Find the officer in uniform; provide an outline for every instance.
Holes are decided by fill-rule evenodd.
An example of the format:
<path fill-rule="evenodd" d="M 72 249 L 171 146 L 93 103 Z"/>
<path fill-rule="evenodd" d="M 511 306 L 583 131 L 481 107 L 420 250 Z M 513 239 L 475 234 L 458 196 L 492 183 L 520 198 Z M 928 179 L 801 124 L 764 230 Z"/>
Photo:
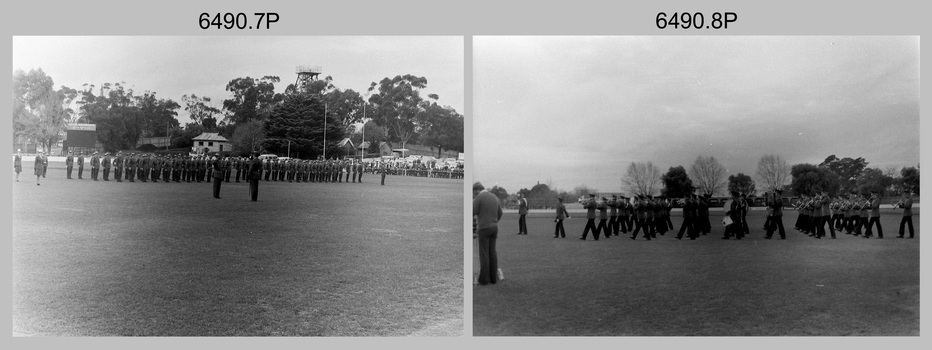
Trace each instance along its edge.
<path fill-rule="evenodd" d="M 106 152 L 102 160 L 103 172 L 103 180 L 105 181 L 109 181 L 109 175 L 111 167 L 111 160 L 109 152 Z"/>
<path fill-rule="evenodd" d="M 601 232 L 604 237 L 608 238 L 612 235 L 609 227 L 607 224 L 608 216 L 607 212 L 608 206 L 608 201 L 606 197 L 601 197 L 601 201 L 595 206 L 599 212 L 599 222 L 594 232 L 594 236 L 597 240 L 600 232 Z"/>
<path fill-rule="evenodd" d="M 619 231 L 618 214 L 618 208 L 620 203 L 618 201 L 617 195 L 613 194 L 611 200 L 606 204 L 610 210 L 608 225 L 609 231 L 617 237 Z"/>
<path fill-rule="evenodd" d="M 385 179 L 387 171 L 387 165 L 383 164 L 381 167 L 380 171 L 381 181 L 381 185 L 384 185 L 385 183 Z"/>
<path fill-rule="evenodd" d="M 262 174 L 262 162 L 258 157 L 258 153 L 254 152 L 248 166 L 247 179 L 248 177 L 250 192 L 250 197 L 253 202 L 257 201 L 259 180 Z"/>
<path fill-rule="evenodd" d="M 83 179 L 84 161 L 84 152 L 82 151 L 77 160 L 78 162 L 78 179 Z"/>
<path fill-rule="evenodd" d="M 899 234 L 896 238 L 904 238 L 904 228 L 908 225 L 909 234 L 909 238 L 914 238 L 914 231 L 912 217 L 913 213 L 912 212 L 913 199 L 912 198 L 913 193 L 909 190 L 904 191 L 904 196 L 894 207 L 894 209 L 899 208 L 903 208 L 903 217 L 899 226 Z"/>
<path fill-rule="evenodd" d="M 222 168 L 224 163 L 220 160 L 216 161 L 211 172 L 213 181 L 213 197 L 217 199 L 221 199 L 220 195 L 220 191 L 224 173 Z"/>
<path fill-rule="evenodd" d="M 633 207 L 636 214 L 635 219 L 635 228 L 631 237 L 629 237 L 633 240 L 635 240 L 639 232 L 643 230 L 644 237 L 648 240 L 650 240 L 651 236 L 648 231 L 647 226 L 646 217 L 647 219 L 647 208 L 648 210 L 647 202 L 643 195 L 638 195 L 636 202 Z"/>
<path fill-rule="evenodd" d="M 683 221 L 676 237 L 678 239 L 682 239 L 685 232 L 691 240 L 695 240 L 697 238 L 696 231 L 697 204 L 692 195 L 687 195 L 683 202 L 682 209 Z"/>
<path fill-rule="evenodd" d="M 157 183 L 160 178 L 161 170 L 161 166 L 162 162 L 161 161 L 160 156 L 154 154 L 150 162 L 150 165 L 152 169 L 151 174 L 151 179 L 153 183 Z"/>
<path fill-rule="evenodd" d="M 74 159 L 72 151 L 69 151 L 68 155 L 66 158 L 67 178 L 68 179 L 72 179 L 72 175 Z"/>
<path fill-rule="evenodd" d="M 364 170 L 364 165 L 361 161 L 356 164 L 357 175 L 359 184 L 360 183 L 362 183 L 362 177 Z"/>
<path fill-rule="evenodd" d="M 563 203 L 565 198 L 561 197 L 558 197 L 558 202 L 556 210 L 555 226 L 555 230 L 553 238 L 565 238 L 565 231 L 563 225 L 563 220 L 570 217 Z"/>

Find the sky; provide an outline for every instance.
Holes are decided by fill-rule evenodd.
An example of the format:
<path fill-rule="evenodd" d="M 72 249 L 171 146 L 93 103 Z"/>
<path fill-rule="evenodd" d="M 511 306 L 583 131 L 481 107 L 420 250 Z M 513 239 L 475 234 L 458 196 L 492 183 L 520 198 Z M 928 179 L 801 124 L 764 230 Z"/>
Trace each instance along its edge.
<path fill-rule="evenodd" d="M 365 95 L 371 83 L 401 75 L 410 74 L 427 78 L 427 88 L 422 91 L 422 96 L 432 93 L 439 94 L 438 104 L 450 106 L 462 114 L 464 103 L 464 46 L 462 37 L 422 36 L 391 37 L 241 36 L 177 36 L 173 37 L 139 36 L 63 36 L 53 37 L 31 36 L 14 36 L 12 58 L 13 72 L 19 69 L 25 71 L 40 68 L 54 80 L 55 87 L 66 86 L 80 90 L 84 84 L 122 83 L 136 92 L 153 91 L 158 98 L 171 99 L 182 105 L 178 118 L 182 125 L 192 121 L 183 109 L 182 96 L 188 94 L 210 97 L 216 106 L 222 107 L 222 101 L 233 95 L 224 89 L 229 81 L 241 77 L 278 76 L 281 80 L 275 87 L 275 92 L 282 92 L 297 79 L 296 70 L 297 65 L 322 66 L 321 79 L 330 75 L 336 88 L 351 89 Z"/>
<path fill-rule="evenodd" d="M 475 36 L 474 45 L 475 120 L 472 134 L 474 179 L 488 186 L 497 184 L 511 193 L 543 183 L 567 192 L 582 184 L 603 192 L 624 192 L 621 179 L 631 162 L 652 162 L 663 173 L 680 164 L 688 170 L 698 156 L 713 156 L 732 174 L 742 173 L 754 176 L 760 157 L 770 154 L 778 155 L 790 165 L 804 163 L 817 164 L 833 153 L 838 157 L 862 157 L 874 168 L 916 166 L 919 162 L 919 37 L 725 36 L 619 36 L 609 37 L 535 36 L 513 37 Z"/>

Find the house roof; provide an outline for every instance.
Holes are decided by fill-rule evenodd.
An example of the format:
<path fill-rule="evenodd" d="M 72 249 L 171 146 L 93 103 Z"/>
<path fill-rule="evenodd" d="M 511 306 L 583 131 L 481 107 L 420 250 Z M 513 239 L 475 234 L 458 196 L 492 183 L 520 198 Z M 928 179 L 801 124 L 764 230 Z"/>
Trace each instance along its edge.
<path fill-rule="evenodd" d="M 347 142 L 351 147 L 353 146 L 353 142 L 348 138 L 345 138 L 339 142 L 339 146 L 343 147 L 343 146 L 347 145 Z"/>
<path fill-rule="evenodd" d="M 194 138 L 193 140 L 202 141 L 216 141 L 229 142 L 227 139 L 219 135 L 219 133 L 202 133 L 202 134 Z"/>

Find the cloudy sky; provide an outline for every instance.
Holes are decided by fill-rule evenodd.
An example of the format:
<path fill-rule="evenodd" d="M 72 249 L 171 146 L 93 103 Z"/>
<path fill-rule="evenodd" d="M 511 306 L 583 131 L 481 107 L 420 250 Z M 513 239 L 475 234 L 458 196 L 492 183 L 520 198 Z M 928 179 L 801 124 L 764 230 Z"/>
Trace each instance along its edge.
<path fill-rule="evenodd" d="M 323 67 L 321 77 L 331 76 L 337 89 L 350 89 L 365 94 L 370 84 L 386 77 L 408 74 L 426 77 L 429 83 L 424 93 L 437 93 L 440 97 L 439 103 L 451 106 L 462 114 L 464 103 L 463 37 L 318 37 L 288 36 L 268 37 L 246 36 L 111 37 L 97 36 L 81 37 L 75 36 L 59 37 L 13 36 L 12 62 L 14 71 L 40 68 L 54 80 L 56 88 L 62 85 L 79 89 L 84 83 L 97 85 L 122 82 L 137 92 L 154 91 L 158 97 L 171 99 L 183 105 L 181 96 L 187 94 L 210 97 L 220 107 L 223 100 L 232 96 L 225 88 L 228 82 L 239 77 L 278 76 L 282 81 L 276 85 L 276 92 L 284 92 L 287 85 L 296 82 L 295 68 L 299 65 L 315 65 Z M 181 108 L 178 119 L 183 124 L 191 121 Z"/>
<path fill-rule="evenodd" d="M 473 138 L 475 179 L 488 185 L 499 184 L 511 193 L 544 182 L 566 191 L 582 183 L 604 192 L 622 192 L 621 176 L 631 162 L 652 162 L 665 172 L 672 166 L 682 165 L 688 169 L 698 156 L 713 156 L 732 173 L 754 174 L 761 155 L 778 154 L 790 164 L 819 163 L 831 154 L 841 157 L 863 157 L 875 168 L 914 166 L 919 163 L 919 37 L 755 37 L 751 36 L 681 37 L 474 37 L 475 121 Z"/>

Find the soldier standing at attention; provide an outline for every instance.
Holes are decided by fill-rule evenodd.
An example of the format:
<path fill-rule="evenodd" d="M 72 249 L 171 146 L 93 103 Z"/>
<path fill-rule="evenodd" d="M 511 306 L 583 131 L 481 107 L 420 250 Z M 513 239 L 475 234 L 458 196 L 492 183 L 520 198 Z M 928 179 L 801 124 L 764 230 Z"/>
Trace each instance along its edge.
<path fill-rule="evenodd" d="M 387 169 L 387 167 L 384 163 L 380 168 L 381 181 L 381 185 L 383 185 L 385 184 L 385 180 Z"/>
<path fill-rule="evenodd" d="M 109 181 L 109 176 L 111 165 L 111 159 L 108 151 L 104 156 L 102 160 L 103 172 L 103 180 L 105 181 Z"/>
<path fill-rule="evenodd" d="M 93 180 L 94 181 L 98 181 L 98 175 L 100 168 L 100 160 L 98 156 L 98 152 L 95 151 L 92 156 L 91 159 L 91 176 Z"/>
<path fill-rule="evenodd" d="M 14 169 L 16 173 L 16 181 L 19 182 L 19 178 L 20 174 L 22 171 L 22 158 L 21 149 L 17 149 L 17 153 L 14 158 Z"/>
<path fill-rule="evenodd" d="M 74 163 L 73 152 L 69 151 L 68 155 L 66 158 L 66 165 L 67 179 L 72 179 L 73 163 Z"/>
<path fill-rule="evenodd" d="M 358 183 L 362 183 L 362 178 L 364 170 L 364 166 L 362 162 L 358 162 L 356 166 L 357 168 Z"/>
<path fill-rule="evenodd" d="M 78 162 L 78 179 L 83 179 L 84 161 L 84 152 L 82 151 L 77 160 Z"/>
<path fill-rule="evenodd" d="M 526 220 L 526 216 L 528 212 L 528 203 L 526 199 L 522 193 L 519 193 L 518 205 L 519 207 L 519 230 L 518 235 L 524 234 L 525 236 L 527 233 Z"/>
<path fill-rule="evenodd" d="M 151 179 L 153 183 L 157 183 L 160 177 L 161 171 L 161 161 L 158 155 L 153 155 L 150 161 L 150 165 L 152 169 L 151 174 Z"/>

